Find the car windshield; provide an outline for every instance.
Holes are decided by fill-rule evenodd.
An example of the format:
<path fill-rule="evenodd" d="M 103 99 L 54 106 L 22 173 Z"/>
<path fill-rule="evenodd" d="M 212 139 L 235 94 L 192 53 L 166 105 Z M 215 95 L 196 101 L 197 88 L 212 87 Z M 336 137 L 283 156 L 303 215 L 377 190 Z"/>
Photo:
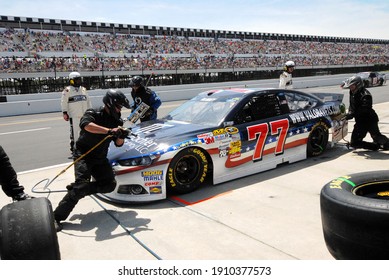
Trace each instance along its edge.
<path fill-rule="evenodd" d="M 200 98 L 196 97 L 186 102 L 171 112 L 164 118 L 171 120 L 186 122 L 196 124 L 216 126 L 223 120 L 226 115 L 239 99 L 240 98 L 222 98 L 204 97 Z"/>

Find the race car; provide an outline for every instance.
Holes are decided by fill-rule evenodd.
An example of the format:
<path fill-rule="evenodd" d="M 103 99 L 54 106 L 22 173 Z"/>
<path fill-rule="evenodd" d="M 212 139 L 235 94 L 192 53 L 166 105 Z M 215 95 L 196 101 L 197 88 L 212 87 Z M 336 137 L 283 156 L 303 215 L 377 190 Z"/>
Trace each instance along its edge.
<path fill-rule="evenodd" d="M 165 199 L 169 193 L 181 194 L 189 193 L 203 186 L 207 179 L 216 184 L 275 168 L 280 164 L 296 162 L 311 156 L 321 155 L 327 147 L 331 128 L 333 144 L 339 141 L 347 134 L 347 120 L 345 120 L 345 107 L 342 102 L 343 94 L 320 93 L 315 95 L 294 90 L 272 89 L 229 88 L 202 92 L 175 109 L 163 118 L 138 124 L 132 127 L 133 135 L 128 137 L 122 147 L 110 146 L 108 156 L 116 175 L 117 187 L 112 193 L 98 194 L 100 198 L 117 203 L 130 203 L 154 201 Z"/>
<path fill-rule="evenodd" d="M 370 87 L 381 86 L 385 84 L 386 82 L 386 75 L 378 72 L 360 72 L 354 75 L 359 76 L 361 77 L 365 87 Z M 344 80 L 341 85 L 341 87 L 346 89 L 347 81 L 348 80 L 347 78 L 345 82 Z"/>

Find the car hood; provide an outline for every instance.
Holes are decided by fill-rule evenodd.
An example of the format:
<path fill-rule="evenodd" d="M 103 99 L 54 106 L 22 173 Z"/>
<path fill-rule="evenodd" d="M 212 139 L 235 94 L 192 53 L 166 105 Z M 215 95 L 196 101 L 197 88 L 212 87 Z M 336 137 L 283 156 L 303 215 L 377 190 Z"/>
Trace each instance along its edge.
<path fill-rule="evenodd" d="M 108 153 L 108 157 L 111 162 L 114 161 L 154 154 L 154 155 L 161 154 L 187 146 L 199 143 L 198 135 L 206 131 L 212 131 L 212 127 L 203 125 L 179 122 L 175 121 L 156 120 L 139 124 L 132 128 L 132 135 L 125 139 L 125 144 L 121 147 L 116 147 L 112 142 Z"/>

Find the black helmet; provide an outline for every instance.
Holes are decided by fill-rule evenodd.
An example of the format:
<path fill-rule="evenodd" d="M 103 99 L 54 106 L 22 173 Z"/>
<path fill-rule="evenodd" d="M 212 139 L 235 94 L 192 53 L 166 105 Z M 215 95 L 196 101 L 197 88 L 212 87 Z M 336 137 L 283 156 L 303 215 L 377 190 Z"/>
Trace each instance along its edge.
<path fill-rule="evenodd" d="M 360 89 L 364 87 L 364 85 L 361 77 L 357 75 L 356 75 L 346 80 L 343 86 L 343 88 L 350 88 L 350 86 L 355 85 L 355 88 L 351 90 L 351 89 L 349 90 L 353 93 L 359 91 Z"/>
<path fill-rule="evenodd" d="M 105 106 L 109 109 L 110 114 L 116 119 L 120 119 L 120 114 L 116 112 L 116 107 L 121 106 L 123 106 L 127 108 L 130 108 L 129 100 L 127 98 L 120 90 L 116 90 L 110 89 L 103 98 L 103 102 Z"/>
<path fill-rule="evenodd" d="M 140 76 L 135 76 L 135 78 L 134 76 L 130 82 L 129 86 L 131 87 L 135 86 L 139 86 L 143 85 L 143 81 L 144 81 L 142 77 Z"/>

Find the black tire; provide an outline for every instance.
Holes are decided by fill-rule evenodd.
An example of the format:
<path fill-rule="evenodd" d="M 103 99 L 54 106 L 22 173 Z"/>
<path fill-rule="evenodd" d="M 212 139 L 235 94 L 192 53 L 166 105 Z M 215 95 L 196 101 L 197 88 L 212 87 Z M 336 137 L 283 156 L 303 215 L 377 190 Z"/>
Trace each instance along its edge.
<path fill-rule="evenodd" d="M 379 84 L 381 86 L 383 86 L 384 80 L 382 79 L 380 79 Z"/>
<path fill-rule="evenodd" d="M 208 159 L 206 154 L 204 150 L 200 148 L 196 147 L 191 147 L 180 152 L 175 156 L 169 165 L 168 169 L 167 180 L 167 190 L 173 192 L 182 194 L 191 192 L 200 187 L 200 186 L 205 180 L 207 175 L 208 167 Z"/>
<path fill-rule="evenodd" d="M 331 181 L 322 188 L 320 198 L 321 215 L 324 238 L 328 249 L 332 256 L 336 259 L 346 260 L 389 259 L 389 171 L 384 171 L 364 172 L 340 177 Z"/>
<path fill-rule="evenodd" d="M 51 204 L 49 200 L 45 198 L 35 198 L 12 203 L 4 206 L 0 212 L 0 255 L 2 260 L 60 260 L 60 254 L 57 233 L 54 224 L 54 217 Z"/>
<path fill-rule="evenodd" d="M 320 123 L 315 124 L 312 129 L 309 135 L 307 145 L 307 156 L 309 157 L 321 155 L 326 149 L 327 147 L 329 136 L 328 126 L 324 123 L 322 122 L 318 122 Z"/>

